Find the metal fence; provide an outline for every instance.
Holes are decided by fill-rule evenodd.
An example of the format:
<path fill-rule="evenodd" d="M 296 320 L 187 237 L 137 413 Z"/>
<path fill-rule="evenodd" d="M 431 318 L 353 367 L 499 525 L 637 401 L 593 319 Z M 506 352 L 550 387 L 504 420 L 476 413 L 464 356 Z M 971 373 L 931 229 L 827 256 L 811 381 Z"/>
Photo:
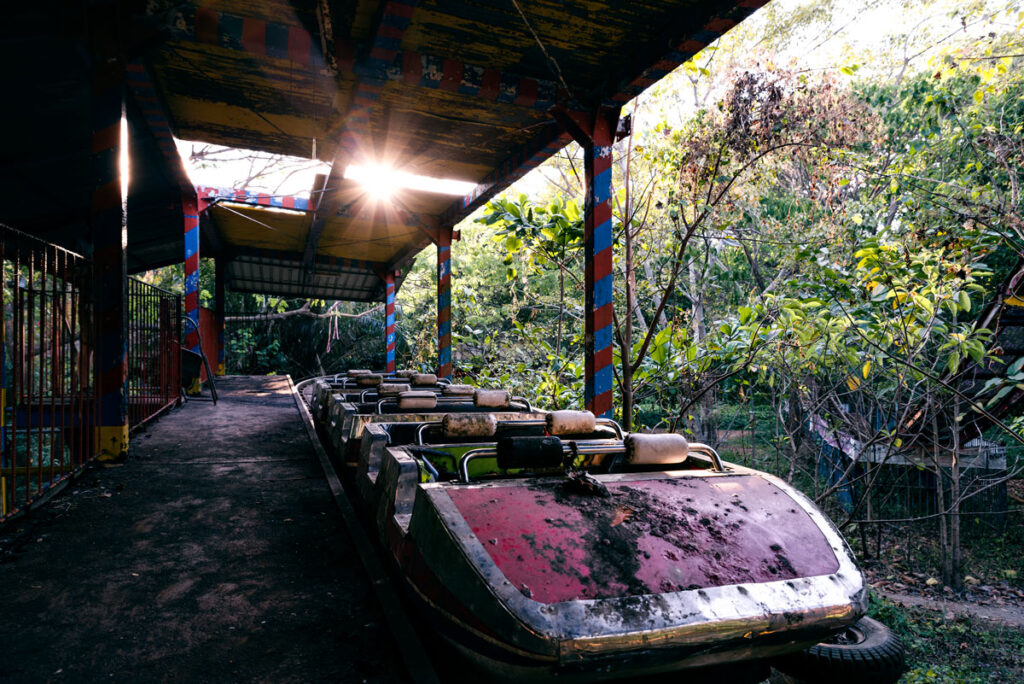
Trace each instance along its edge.
<path fill-rule="evenodd" d="M 81 256 L 0 225 L 0 259 L 3 280 L 0 295 L 3 324 L 0 328 L 0 509 L 0 518 L 6 517 L 47 494 L 93 456 L 93 437 L 98 408 L 93 390 L 95 331 L 91 299 L 92 272 L 90 263 Z"/>
<path fill-rule="evenodd" d="M 181 296 L 134 278 L 129 278 L 127 284 L 128 306 L 128 374 L 127 391 L 129 423 L 132 428 L 139 426 L 178 402 L 180 392 Z"/>

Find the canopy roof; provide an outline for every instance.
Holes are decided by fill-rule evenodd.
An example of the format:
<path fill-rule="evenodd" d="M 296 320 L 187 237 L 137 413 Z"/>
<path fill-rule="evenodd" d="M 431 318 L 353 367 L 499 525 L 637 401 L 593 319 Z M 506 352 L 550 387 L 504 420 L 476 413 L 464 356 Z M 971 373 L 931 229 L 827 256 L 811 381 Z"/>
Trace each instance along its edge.
<path fill-rule="evenodd" d="M 590 111 L 627 102 L 767 1 L 682 1 L 513 0 L 491 3 L 451 0 L 214 0 L 201 4 L 152 1 L 121 17 L 120 41 L 127 68 L 133 176 L 129 207 L 129 269 L 141 270 L 182 260 L 183 244 L 178 218 L 186 182 L 170 137 L 332 161 L 333 171 L 313 193 L 314 201 L 300 213 L 215 203 L 203 225 L 203 255 L 231 259 L 228 287 L 232 289 L 356 300 L 381 299 L 383 273 L 401 271 L 433 239 L 570 141 L 550 110 Z M 27 132 L 15 146 L 22 162 L 4 168 L 20 184 L 52 182 L 52 166 L 57 163 L 76 186 L 51 207 L 23 201 L 1 213 L 0 219 L 68 242 L 88 217 L 89 131 L 80 114 L 89 103 L 86 10 L 77 18 L 63 4 L 40 2 L 16 8 L 7 26 L 19 40 L 3 42 L 5 63 L 20 65 L 14 82 L 37 106 L 4 113 L 5 122 Z M 410 173 L 469 181 L 476 187 L 463 198 L 408 191 L 375 206 L 343 174 L 349 164 L 382 163 Z M 331 260 L 353 264 L 343 273 Z M 25 48 L 41 59 L 25 60 Z"/>

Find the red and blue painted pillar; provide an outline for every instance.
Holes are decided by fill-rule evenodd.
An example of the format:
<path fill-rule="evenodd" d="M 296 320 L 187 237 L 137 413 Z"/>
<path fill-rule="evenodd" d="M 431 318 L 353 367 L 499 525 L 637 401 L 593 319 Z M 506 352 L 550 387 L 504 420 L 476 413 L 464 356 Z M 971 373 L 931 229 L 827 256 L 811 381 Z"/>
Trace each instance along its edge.
<path fill-rule="evenodd" d="M 184 221 L 185 315 L 192 323 L 185 323 L 185 347 L 197 354 L 201 353 L 199 326 L 199 283 L 200 255 L 199 242 L 200 234 L 197 198 L 183 193 L 182 200 L 182 208 Z M 198 377 L 187 390 L 190 395 L 198 395 L 201 391 L 201 384 Z"/>
<path fill-rule="evenodd" d="M 116 60 L 97 56 L 93 74 L 91 112 L 93 178 L 90 225 L 93 249 L 96 325 L 96 392 L 98 399 L 98 422 L 95 433 L 96 456 L 101 461 L 120 460 L 127 451 L 129 429 L 126 392 L 127 360 L 126 316 L 127 312 L 126 270 L 127 222 L 127 199 L 122 187 L 120 168 L 122 119 L 124 114 L 124 67 Z"/>
<path fill-rule="evenodd" d="M 601 126 L 600 119 L 590 143 L 585 146 L 585 232 L 584 241 L 585 265 L 585 407 L 599 417 L 611 417 L 613 380 L 612 355 L 613 288 L 612 267 L 612 146 L 614 131 Z"/>
<path fill-rule="evenodd" d="M 217 340 L 217 360 L 215 373 L 219 376 L 225 375 L 225 328 L 226 306 L 226 263 L 225 259 L 217 258 L 215 262 L 215 288 Z"/>
<path fill-rule="evenodd" d="M 437 375 L 439 379 L 450 379 L 452 375 L 451 324 L 451 254 L 452 228 L 442 226 L 439 231 L 437 247 L 437 322 L 438 366 Z"/>
<path fill-rule="evenodd" d="M 396 368 L 395 353 L 395 296 L 396 290 L 395 285 L 394 272 L 390 271 L 385 276 L 385 325 L 386 347 L 386 359 L 385 370 L 389 373 L 394 373 Z"/>

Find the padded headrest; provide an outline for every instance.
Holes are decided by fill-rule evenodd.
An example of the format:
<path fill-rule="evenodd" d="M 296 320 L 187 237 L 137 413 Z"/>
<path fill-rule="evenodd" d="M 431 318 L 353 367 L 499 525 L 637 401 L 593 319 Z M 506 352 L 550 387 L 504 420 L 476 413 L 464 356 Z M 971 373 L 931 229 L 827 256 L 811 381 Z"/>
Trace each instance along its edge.
<path fill-rule="evenodd" d="M 559 410 L 548 413 L 545 418 L 547 432 L 553 435 L 582 434 L 595 432 L 596 424 L 596 417 L 589 411 Z"/>
<path fill-rule="evenodd" d="M 442 429 L 444 436 L 449 438 L 458 437 L 491 437 L 496 434 L 497 426 L 497 421 L 494 415 L 489 413 L 479 414 L 469 413 L 471 414 L 446 414 L 442 420 Z"/>
<path fill-rule="evenodd" d="M 360 386 L 365 386 L 367 387 L 380 385 L 384 378 L 378 374 L 361 374 L 356 377 L 356 384 Z"/>
<path fill-rule="evenodd" d="M 398 405 L 399 409 L 432 409 L 436 407 L 437 402 L 437 398 L 434 392 L 413 390 L 399 394 Z"/>
<path fill-rule="evenodd" d="M 361 375 L 371 374 L 371 371 L 366 369 L 353 369 L 348 371 L 347 372 L 347 376 L 351 378 Z"/>
<path fill-rule="evenodd" d="M 474 393 L 474 403 L 476 407 L 499 408 L 506 408 L 510 405 L 511 399 L 511 394 L 506 390 L 489 390 L 477 389 Z"/>
<path fill-rule="evenodd" d="M 686 460 L 688 453 L 688 443 L 684 436 L 674 433 L 655 434 L 631 433 L 625 437 L 624 442 L 627 462 L 637 465 L 656 465 L 677 464 Z"/>
<path fill-rule="evenodd" d="M 470 385 L 462 384 L 453 384 L 442 387 L 442 394 L 445 396 L 472 396 L 477 388 Z"/>
<path fill-rule="evenodd" d="M 437 378 L 436 374 L 420 373 L 416 373 L 411 376 L 411 384 L 414 386 L 432 386 L 437 384 Z"/>
<path fill-rule="evenodd" d="M 381 383 L 378 388 L 378 396 L 382 397 L 387 396 L 396 396 L 404 392 L 408 392 L 412 389 L 408 383 Z"/>

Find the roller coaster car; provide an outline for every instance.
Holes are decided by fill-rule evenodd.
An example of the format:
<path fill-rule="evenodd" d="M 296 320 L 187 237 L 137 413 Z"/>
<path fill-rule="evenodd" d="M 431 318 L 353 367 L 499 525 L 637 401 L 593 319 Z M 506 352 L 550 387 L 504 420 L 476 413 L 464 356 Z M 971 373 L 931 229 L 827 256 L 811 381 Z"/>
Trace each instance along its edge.
<path fill-rule="evenodd" d="M 806 497 L 775 477 L 721 461 L 713 450 L 675 435 L 621 434 L 617 426 L 583 411 L 498 416 L 482 413 L 384 417 L 363 426 L 354 486 L 363 507 L 412 594 L 438 632 L 495 679 L 601 680 L 686 669 L 688 682 L 728 675 L 731 681 L 758 681 L 772 665 L 812 682 L 895 682 L 903 668 L 902 646 L 884 627 L 864 617 L 868 596 L 862 576 L 837 529 Z"/>

